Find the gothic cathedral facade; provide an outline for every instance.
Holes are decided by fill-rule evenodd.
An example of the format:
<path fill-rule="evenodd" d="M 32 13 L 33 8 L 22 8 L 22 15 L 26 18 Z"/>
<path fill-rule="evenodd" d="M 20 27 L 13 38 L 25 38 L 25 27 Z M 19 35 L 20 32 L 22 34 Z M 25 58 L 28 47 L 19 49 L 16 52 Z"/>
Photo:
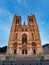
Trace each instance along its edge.
<path fill-rule="evenodd" d="M 23 55 L 29 55 L 38 54 L 43 52 L 40 38 L 39 30 L 37 24 L 35 15 L 28 16 L 28 23 L 26 26 L 24 22 L 23 26 L 21 23 L 22 19 L 21 21 L 21 16 L 17 16 L 15 15 L 13 20 L 10 32 L 9 43 L 8 41 L 7 53 L 10 54 Z"/>

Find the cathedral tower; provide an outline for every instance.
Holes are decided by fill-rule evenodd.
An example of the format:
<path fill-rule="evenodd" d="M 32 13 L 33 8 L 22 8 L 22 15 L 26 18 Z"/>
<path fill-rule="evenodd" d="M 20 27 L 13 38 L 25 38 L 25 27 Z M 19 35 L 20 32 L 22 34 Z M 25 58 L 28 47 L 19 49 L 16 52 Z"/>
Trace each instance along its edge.
<path fill-rule="evenodd" d="M 13 20 L 12 27 L 11 27 L 9 40 L 7 49 L 7 53 L 10 54 L 23 55 L 30 55 L 42 53 L 43 49 L 42 51 L 42 47 L 40 37 L 39 31 L 36 20 L 35 15 L 29 16 L 28 17 L 28 23 L 26 26 L 24 22 L 24 25 L 21 24 L 21 16 L 17 16 L 15 15 Z"/>

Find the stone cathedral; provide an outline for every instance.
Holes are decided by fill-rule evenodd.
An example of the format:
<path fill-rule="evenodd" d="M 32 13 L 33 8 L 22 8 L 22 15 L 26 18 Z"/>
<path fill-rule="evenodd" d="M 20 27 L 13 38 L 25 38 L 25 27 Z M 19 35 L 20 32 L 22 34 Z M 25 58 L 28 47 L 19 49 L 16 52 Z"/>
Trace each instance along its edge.
<path fill-rule="evenodd" d="M 19 16 L 15 15 L 13 20 L 10 32 L 10 35 L 7 49 L 7 53 L 9 54 L 22 55 L 30 55 L 42 53 L 43 51 L 41 43 L 39 31 L 38 26 L 37 24 L 35 15 L 28 16 L 28 21 L 27 19 L 28 23 L 26 26 L 25 22 L 24 22 L 23 26 L 21 22 L 22 22 L 21 16 Z"/>

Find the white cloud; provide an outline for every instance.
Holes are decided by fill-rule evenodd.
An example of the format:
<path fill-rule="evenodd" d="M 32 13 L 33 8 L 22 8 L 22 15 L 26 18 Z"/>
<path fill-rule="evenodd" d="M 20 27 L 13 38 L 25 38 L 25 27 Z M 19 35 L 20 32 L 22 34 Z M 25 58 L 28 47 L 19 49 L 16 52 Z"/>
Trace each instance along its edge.
<path fill-rule="evenodd" d="M 8 11 L 4 9 L 1 9 L 0 7 L 0 14 L 7 16 L 11 21 L 12 18 L 12 14 Z"/>

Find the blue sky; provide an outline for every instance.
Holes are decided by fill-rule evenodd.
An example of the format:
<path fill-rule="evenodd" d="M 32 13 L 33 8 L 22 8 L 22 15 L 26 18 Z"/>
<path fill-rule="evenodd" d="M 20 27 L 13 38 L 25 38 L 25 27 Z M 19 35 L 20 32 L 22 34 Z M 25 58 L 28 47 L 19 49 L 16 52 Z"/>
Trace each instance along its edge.
<path fill-rule="evenodd" d="M 9 34 L 10 34 L 10 30 L 12 23 L 13 18 L 15 14 L 17 15 L 21 15 L 22 19 L 22 23 L 25 21 L 27 24 L 27 19 L 28 15 L 30 15 L 32 14 L 30 13 L 35 14 L 37 22 L 39 28 L 40 34 L 42 45 L 47 44 L 45 43 L 49 43 L 49 0 L 0 0 L 0 47 L 4 46 L 8 44 Z"/>

